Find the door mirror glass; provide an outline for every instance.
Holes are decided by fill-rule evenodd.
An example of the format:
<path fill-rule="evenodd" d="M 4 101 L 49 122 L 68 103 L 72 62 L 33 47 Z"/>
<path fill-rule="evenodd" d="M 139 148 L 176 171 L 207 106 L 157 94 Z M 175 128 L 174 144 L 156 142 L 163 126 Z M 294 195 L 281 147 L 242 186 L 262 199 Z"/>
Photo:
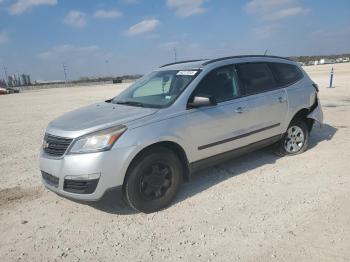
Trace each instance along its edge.
<path fill-rule="evenodd" d="M 208 106 L 213 106 L 217 104 L 214 97 L 210 96 L 209 96 L 198 95 L 194 97 L 192 101 L 188 104 L 189 108 L 196 108 Z"/>

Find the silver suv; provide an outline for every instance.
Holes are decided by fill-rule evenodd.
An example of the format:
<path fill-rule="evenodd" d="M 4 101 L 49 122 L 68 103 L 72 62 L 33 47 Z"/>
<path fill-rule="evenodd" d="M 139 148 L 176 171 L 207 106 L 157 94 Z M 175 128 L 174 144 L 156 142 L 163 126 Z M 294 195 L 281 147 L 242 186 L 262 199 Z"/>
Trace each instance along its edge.
<path fill-rule="evenodd" d="M 131 207 L 142 212 L 153 212 L 168 206 L 174 198 L 182 181 L 188 181 L 194 171 L 259 148 L 275 144 L 278 155 L 293 155 L 301 153 L 307 149 L 310 132 L 315 121 L 322 123 L 323 117 L 317 94 L 317 86 L 297 63 L 282 57 L 264 56 L 237 56 L 206 60 L 195 60 L 179 62 L 165 65 L 140 79 L 120 94 L 112 99 L 75 110 L 52 121 L 47 128 L 40 156 L 40 168 L 44 185 L 49 189 L 68 198 L 91 201 L 100 199 L 108 189 L 118 188 Z"/>

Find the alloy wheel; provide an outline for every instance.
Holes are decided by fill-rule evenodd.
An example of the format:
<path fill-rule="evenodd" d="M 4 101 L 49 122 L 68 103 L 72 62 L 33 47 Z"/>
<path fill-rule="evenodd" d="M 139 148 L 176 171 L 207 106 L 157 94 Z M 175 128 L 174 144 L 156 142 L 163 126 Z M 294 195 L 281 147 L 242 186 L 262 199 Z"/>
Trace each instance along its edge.
<path fill-rule="evenodd" d="M 305 136 L 303 130 L 298 126 L 292 126 L 288 129 L 287 134 L 284 143 L 284 147 L 287 152 L 290 153 L 296 153 L 301 150 L 305 142 Z"/>

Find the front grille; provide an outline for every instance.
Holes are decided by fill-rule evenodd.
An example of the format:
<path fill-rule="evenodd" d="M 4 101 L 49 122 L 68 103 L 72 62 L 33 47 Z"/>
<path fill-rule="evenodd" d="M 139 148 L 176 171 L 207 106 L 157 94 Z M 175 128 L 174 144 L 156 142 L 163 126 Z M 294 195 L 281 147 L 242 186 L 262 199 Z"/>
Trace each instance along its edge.
<path fill-rule="evenodd" d="M 60 137 L 51 135 L 50 134 L 46 134 L 44 139 L 45 141 L 44 151 L 48 154 L 53 156 L 58 157 L 62 156 L 64 154 L 71 143 L 73 139 Z"/>
<path fill-rule="evenodd" d="M 41 171 L 42 175 L 42 177 L 47 184 L 53 186 L 57 188 L 59 183 L 59 178 L 52 175 L 43 171 Z"/>
<path fill-rule="evenodd" d="M 64 182 L 64 191 L 80 194 L 90 194 L 94 192 L 97 186 L 99 179 L 87 180 L 75 180 L 65 179 Z"/>

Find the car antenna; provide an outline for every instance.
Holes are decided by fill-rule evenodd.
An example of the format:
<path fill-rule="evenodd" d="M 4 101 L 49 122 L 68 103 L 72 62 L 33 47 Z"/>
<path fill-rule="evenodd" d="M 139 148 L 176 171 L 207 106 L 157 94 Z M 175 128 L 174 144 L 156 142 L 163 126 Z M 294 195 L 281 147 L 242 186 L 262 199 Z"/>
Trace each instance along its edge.
<path fill-rule="evenodd" d="M 264 56 L 266 56 L 268 51 L 268 49 L 266 49 L 264 53 Z"/>

